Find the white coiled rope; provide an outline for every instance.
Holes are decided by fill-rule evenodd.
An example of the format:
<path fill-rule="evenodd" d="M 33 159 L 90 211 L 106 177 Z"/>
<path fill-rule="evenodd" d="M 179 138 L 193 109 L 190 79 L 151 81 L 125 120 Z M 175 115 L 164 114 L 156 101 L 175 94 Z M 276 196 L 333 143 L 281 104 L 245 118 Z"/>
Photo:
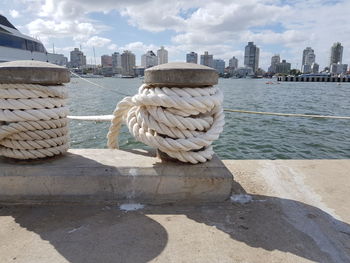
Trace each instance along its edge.
<path fill-rule="evenodd" d="M 2 156 L 19 159 L 32 159 L 48 157 L 66 152 L 69 147 L 67 120 L 68 109 L 65 105 L 68 94 L 65 86 L 61 85 L 53 86 L 49 86 L 29 84 L 0 84 L 0 156 Z"/>
<path fill-rule="evenodd" d="M 123 121 L 126 122 L 130 132 L 136 139 L 152 147 L 156 148 L 170 156 L 184 162 L 189 162 L 194 164 L 200 162 L 205 162 L 211 159 L 214 153 L 211 146 L 212 142 L 218 138 L 223 129 L 224 123 L 224 115 L 222 107 L 223 96 L 221 91 L 217 88 L 212 86 L 206 87 L 185 88 L 173 87 L 156 87 L 144 84 L 139 89 L 139 93 L 131 97 L 126 97 L 118 104 L 113 114 L 114 116 L 107 136 L 109 148 L 118 148 L 118 139 L 119 131 Z"/>

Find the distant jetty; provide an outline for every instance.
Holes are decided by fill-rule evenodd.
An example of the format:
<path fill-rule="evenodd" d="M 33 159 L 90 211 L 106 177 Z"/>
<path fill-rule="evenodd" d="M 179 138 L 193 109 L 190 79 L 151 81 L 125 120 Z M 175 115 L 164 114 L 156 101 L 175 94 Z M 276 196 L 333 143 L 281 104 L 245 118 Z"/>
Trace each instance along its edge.
<path fill-rule="evenodd" d="M 348 76 L 339 77 L 335 76 L 325 75 L 309 74 L 305 74 L 307 75 L 293 76 L 278 76 L 277 79 L 278 81 L 301 82 L 350 82 L 350 77 Z"/>

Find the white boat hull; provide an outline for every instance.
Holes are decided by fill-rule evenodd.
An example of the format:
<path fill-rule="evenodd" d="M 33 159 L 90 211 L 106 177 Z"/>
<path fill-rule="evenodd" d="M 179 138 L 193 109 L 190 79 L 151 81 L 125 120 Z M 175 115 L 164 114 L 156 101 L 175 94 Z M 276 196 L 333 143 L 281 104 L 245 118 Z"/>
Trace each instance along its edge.
<path fill-rule="evenodd" d="M 65 63 L 64 56 L 59 54 L 45 53 L 26 50 L 23 50 L 19 49 L 0 46 L 0 62 L 5 62 L 19 60 L 35 60 L 47 62 L 59 65 L 65 65 Z"/>

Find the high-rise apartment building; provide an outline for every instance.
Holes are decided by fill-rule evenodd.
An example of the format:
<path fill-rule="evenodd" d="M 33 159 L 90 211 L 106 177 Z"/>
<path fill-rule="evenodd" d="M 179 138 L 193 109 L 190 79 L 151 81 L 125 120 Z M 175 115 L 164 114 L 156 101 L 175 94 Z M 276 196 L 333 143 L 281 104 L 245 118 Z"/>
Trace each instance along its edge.
<path fill-rule="evenodd" d="M 214 68 L 213 67 L 213 55 L 209 55 L 208 51 L 205 51 L 203 56 L 202 54 L 200 57 L 200 64 L 203 65 L 210 67 Z"/>
<path fill-rule="evenodd" d="M 315 62 L 315 55 L 314 51 L 311 47 L 307 47 L 303 50 L 302 65 L 313 65 L 311 64 Z"/>
<path fill-rule="evenodd" d="M 193 63 L 197 64 L 198 62 L 198 54 L 194 52 L 189 52 L 191 53 L 186 54 L 186 62 L 189 63 Z"/>
<path fill-rule="evenodd" d="M 81 67 L 86 65 L 86 57 L 83 52 L 78 49 L 80 48 L 74 48 L 74 50 L 70 52 L 70 63 L 71 67 Z"/>
<path fill-rule="evenodd" d="M 153 67 L 154 66 L 158 64 L 158 59 L 154 52 L 152 51 L 147 51 L 145 55 L 144 53 L 141 57 L 141 66 L 145 68 Z"/>
<path fill-rule="evenodd" d="M 164 46 L 160 46 L 162 47 L 158 50 L 157 51 L 158 63 L 157 61 L 158 65 L 168 63 L 168 52 L 165 48 L 164 50 Z"/>
<path fill-rule="evenodd" d="M 121 59 L 122 75 L 127 76 L 134 76 L 134 68 L 136 65 L 136 60 L 135 56 L 131 51 L 125 50 L 121 55 Z"/>
<path fill-rule="evenodd" d="M 318 64 L 314 62 L 311 66 L 311 72 L 317 74 L 315 73 L 319 73 L 319 64 Z"/>
<path fill-rule="evenodd" d="M 302 67 L 301 69 L 302 73 L 311 73 L 312 71 L 312 64 L 315 63 L 315 56 L 316 58 L 314 51 L 311 47 L 307 47 L 303 50 L 302 63 Z"/>
<path fill-rule="evenodd" d="M 289 74 L 291 69 L 291 63 L 286 62 L 286 60 L 282 60 L 282 62 L 276 64 L 276 73 L 287 74 Z"/>
<path fill-rule="evenodd" d="M 108 55 L 102 55 L 101 58 L 101 63 L 102 67 L 112 67 L 112 56 Z"/>
<path fill-rule="evenodd" d="M 213 62 L 213 68 L 220 74 L 224 74 L 225 70 L 225 61 L 221 59 L 214 59 Z"/>
<path fill-rule="evenodd" d="M 229 58 L 229 68 L 234 70 L 238 68 L 238 59 L 233 56 L 230 60 Z"/>
<path fill-rule="evenodd" d="M 276 73 L 276 66 L 279 62 L 280 64 L 280 55 L 278 54 L 274 54 L 276 55 L 272 56 L 271 60 L 271 64 L 269 68 L 268 67 L 268 72 L 272 73 Z"/>
<path fill-rule="evenodd" d="M 121 67 L 121 54 L 118 52 L 114 52 L 112 55 L 112 63 L 113 73 L 117 74 L 121 74 L 122 70 L 121 72 L 122 65 Z"/>
<path fill-rule="evenodd" d="M 255 44 L 254 46 L 254 42 L 248 42 L 248 44 L 245 48 L 244 60 L 244 64 L 246 67 L 250 67 L 252 68 L 254 73 L 256 72 L 259 66 L 259 55 L 260 51 L 258 47 Z"/>
<path fill-rule="evenodd" d="M 330 67 L 333 64 L 342 64 L 343 48 L 343 47 L 340 42 L 335 42 L 331 48 L 330 63 Z"/>

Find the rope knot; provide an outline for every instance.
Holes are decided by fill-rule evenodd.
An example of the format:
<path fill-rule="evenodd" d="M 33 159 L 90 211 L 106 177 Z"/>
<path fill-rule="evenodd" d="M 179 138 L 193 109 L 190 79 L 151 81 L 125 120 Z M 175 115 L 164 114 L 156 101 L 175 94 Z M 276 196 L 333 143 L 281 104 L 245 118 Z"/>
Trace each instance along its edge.
<path fill-rule="evenodd" d="M 223 129 L 224 123 L 224 115 L 222 107 L 223 96 L 221 91 L 218 88 L 210 86 L 206 87 L 184 88 L 174 87 L 156 87 L 151 85 L 143 84 L 139 89 L 138 93 L 132 97 L 126 97 L 118 104 L 113 114 L 114 116 L 107 136 L 109 148 L 118 148 L 118 140 L 119 130 L 124 120 L 131 134 L 138 140 L 167 154 L 171 157 L 181 161 L 193 163 L 204 162 L 211 159 L 214 153 L 211 146 L 212 142 L 218 138 Z"/>

